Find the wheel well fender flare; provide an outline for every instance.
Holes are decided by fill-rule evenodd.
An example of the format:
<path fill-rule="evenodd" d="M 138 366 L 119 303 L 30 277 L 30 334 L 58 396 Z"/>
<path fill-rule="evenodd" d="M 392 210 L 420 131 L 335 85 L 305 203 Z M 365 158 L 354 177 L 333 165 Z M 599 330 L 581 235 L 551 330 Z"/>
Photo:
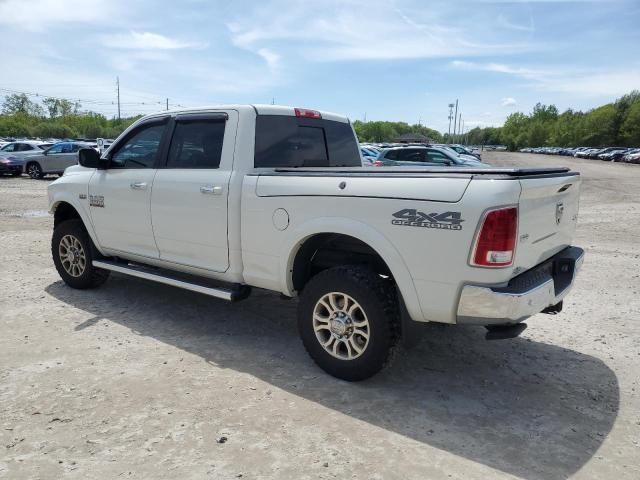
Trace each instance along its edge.
<path fill-rule="evenodd" d="M 401 255 L 389 240 L 381 233 L 372 227 L 364 223 L 350 219 L 335 217 L 320 217 L 304 223 L 291 232 L 283 244 L 279 260 L 279 266 L 281 291 L 287 295 L 295 295 L 295 290 L 293 284 L 292 273 L 296 256 L 305 241 L 318 234 L 340 234 L 349 236 L 361 241 L 373 249 L 382 259 L 386 264 L 391 272 L 410 316 L 415 320 L 423 317 L 416 290 L 409 269 Z"/>
<path fill-rule="evenodd" d="M 64 205 L 74 210 L 82 222 L 93 243 L 100 253 L 103 254 L 99 244 L 88 212 L 74 203 L 67 195 L 63 194 L 57 197 L 50 205 L 49 212 L 50 213 L 55 216 L 56 210 Z"/>

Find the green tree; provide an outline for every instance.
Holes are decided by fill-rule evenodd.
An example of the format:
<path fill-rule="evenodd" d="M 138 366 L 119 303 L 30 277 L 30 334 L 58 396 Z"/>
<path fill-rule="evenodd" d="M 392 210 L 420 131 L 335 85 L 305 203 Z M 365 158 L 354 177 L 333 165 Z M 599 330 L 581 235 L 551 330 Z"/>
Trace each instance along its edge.
<path fill-rule="evenodd" d="M 620 135 L 621 143 L 628 146 L 640 146 L 640 101 L 635 101 L 629 108 L 620 129 Z"/>

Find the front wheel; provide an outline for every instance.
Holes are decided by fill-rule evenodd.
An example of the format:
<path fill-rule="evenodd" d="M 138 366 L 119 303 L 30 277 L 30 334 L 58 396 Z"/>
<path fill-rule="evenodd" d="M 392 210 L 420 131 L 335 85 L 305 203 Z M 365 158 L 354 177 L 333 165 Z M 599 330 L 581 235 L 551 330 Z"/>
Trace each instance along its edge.
<path fill-rule="evenodd" d="M 81 220 L 73 219 L 62 222 L 55 227 L 52 239 L 52 254 L 55 266 L 60 276 L 65 283 L 73 288 L 82 289 L 94 288 L 107 281 L 110 271 L 93 267 L 94 249 L 89 236 Z"/>
<path fill-rule="evenodd" d="M 36 162 L 32 162 L 27 165 L 27 174 L 33 179 L 39 179 L 43 178 L 44 174 L 40 165 Z"/>
<path fill-rule="evenodd" d="M 326 372 L 338 378 L 350 381 L 364 380 L 376 374 L 389 362 L 398 340 L 399 314 L 394 286 L 371 270 L 357 266 L 341 266 L 322 271 L 310 280 L 302 292 L 298 308 L 298 328 L 303 343 L 310 356 Z"/>

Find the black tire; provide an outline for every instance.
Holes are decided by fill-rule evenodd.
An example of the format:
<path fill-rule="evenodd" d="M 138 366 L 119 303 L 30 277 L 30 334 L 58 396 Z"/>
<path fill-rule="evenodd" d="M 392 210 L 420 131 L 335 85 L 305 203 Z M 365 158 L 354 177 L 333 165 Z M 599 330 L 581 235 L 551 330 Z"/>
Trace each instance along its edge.
<path fill-rule="evenodd" d="M 96 288 L 105 282 L 109 276 L 110 271 L 94 267 L 91 261 L 99 255 L 92 242 L 81 220 L 77 219 L 71 219 L 61 223 L 54 229 L 51 248 L 55 267 L 63 281 L 68 285 L 77 289 L 85 289 Z M 62 258 L 62 253 L 71 251 L 72 255 Z M 67 248 L 71 241 L 72 249 Z M 79 258 L 84 258 L 84 262 L 80 262 Z"/>
<path fill-rule="evenodd" d="M 349 381 L 360 381 L 373 376 L 389 363 L 397 346 L 399 337 L 399 311 L 395 286 L 369 269 L 358 266 L 341 266 L 324 270 L 312 278 L 305 287 L 300 297 L 298 308 L 298 327 L 301 338 L 306 350 L 319 367 L 335 377 Z M 326 350 L 321 341 L 328 341 L 335 331 L 322 326 L 322 334 L 316 335 L 314 313 L 317 307 L 321 309 L 320 300 L 335 291 L 358 303 L 368 323 L 368 340 L 357 357 L 350 359 L 338 358 Z M 340 345 L 343 356 L 357 351 Z M 352 330 L 351 336 L 354 340 L 364 341 L 355 337 L 358 333 Z M 331 311 L 324 309 L 329 316 Z M 333 327 L 331 321 L 326 324 Z M 350 315 L 346 322 L 351 322 Z M 341 341 L 348 335 L 343 335 Z M 331 346 L 339 340 L 334 340 Z M 320 335 L 325 335 L 321 340 Z"/>
<path fill-rule="evenodd" d="M 44 174 L 40 165 L 36 162 L 31 162 L 26 165 L 26 171 L 29 176 L 33 179 L 40 179 L 44 177 Z"/>

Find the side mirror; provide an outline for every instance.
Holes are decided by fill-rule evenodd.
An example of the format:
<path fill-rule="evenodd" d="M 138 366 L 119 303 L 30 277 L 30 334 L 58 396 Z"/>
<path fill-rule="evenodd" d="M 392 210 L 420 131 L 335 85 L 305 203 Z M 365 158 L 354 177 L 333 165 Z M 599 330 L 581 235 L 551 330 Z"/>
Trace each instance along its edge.
<path fill-rule="evenodd" d="M 89 168 L 104 168 L 104 161 L 101 160 L 100 155 L 95 149 L 91 148 L 84 148 L 79 150 L 79 164 L 84 167 Z"/>

